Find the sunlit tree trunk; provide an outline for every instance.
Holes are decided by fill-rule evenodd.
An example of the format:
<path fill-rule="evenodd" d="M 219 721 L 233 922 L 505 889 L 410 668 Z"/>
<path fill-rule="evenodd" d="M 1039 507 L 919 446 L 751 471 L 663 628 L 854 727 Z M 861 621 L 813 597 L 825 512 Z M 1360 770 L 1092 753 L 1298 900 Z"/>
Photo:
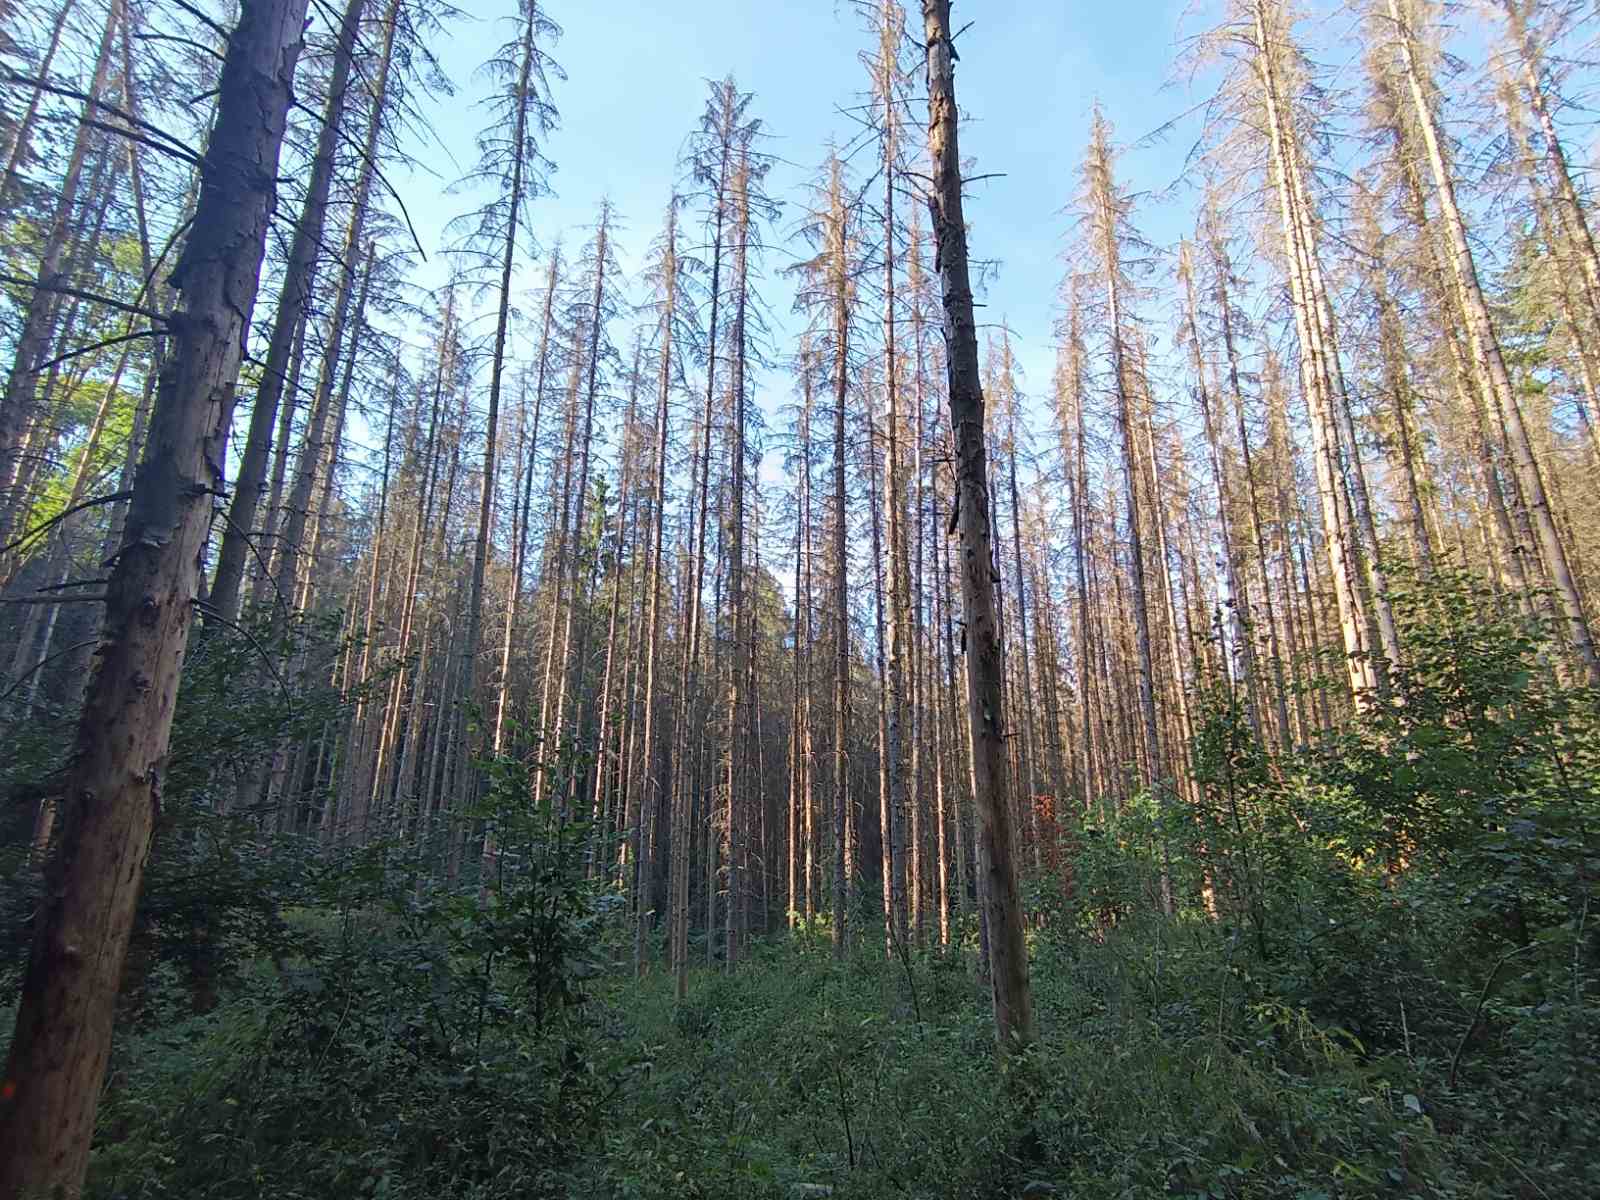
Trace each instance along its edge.
<path fill-rule="evenodd" d="M 1278 57 L 1284 51 L 1276 35 L 1282 12 L 1280 0 L 1252 0 L 1254 66 L 1267 119 L 1271 183 L 1278 201 L 1292 300 L 1291 304 L 1299 346 L 1302 386 L 1309 411 L 1315 475 L 1327 556 L 1333 581 L 1350 690 L 1358 707 L 1368 706 L 1383 686 L 1381 668 L 1374 655 L 1371 619 L 1362 594 L 1359 545 L 1342 466 L 1338 425 L 1320 307 L 1308 263 L 1317 252 L 1309 242 L 1308 215 L 1301 210 L 1303 192 L 1298 183 L 1298 160 L 1291 150 L 1296 133 L 1290 127 L 1286 91 L 1279 75 Z"/>
<path fill-rule="evenodd" d="M 1466 228 L 1457 200 L 1454 180 L 1445 161 L 1428 88 L 1415 60 L 1411 6 L 1399 0 L 1387 0 L 1387 7 L 1435 187 L 1451 254 L 1449 260 L 1462 296 L 1470 337 L 1479 369 L 1484 372 L 1507 427 L 1515 469 L 1566 627 L 1565 633 L 1578 668 L 1590 682 L 1600 684 L 1600 663 L 1562 537 L 1558 530 L 1529 433 L 1502 354 L 1500 344 L 1480 283 Z"/>
<path fill-rule="evenodd" d="M 19 484 L 23 465 L 23 447 L 39 405 L 39 372 L 47 354 L 60 296 L 56 289 L 64 283 L 66 258 L 73 235 L 78 196 L 91 146 L 100 135 L 91 122 L 98 120 L 97 100 L 106 93 L 121 14 L 121 0 L 110 0 L 88 90 L 52 212 L 42 238 L 35 278 L 27 293 L 13 348 L 13 359 L 0 400 L 0 546 L 7 544 L 27 501 Z"/>
<path fill-rule="evenodd" d="M 975 802 L 979 813 L 979 857 L 989 929 L 989 961 L 998 1037 L 1007 1051 L 1033 1041 L 1034 1023 L 1011 821 L 1011 801 L 1002 728 L 1002 678 L 992 575 L 992 528 L 985 456 L 984 418 L 963 209 L 949 0 L 923 0 L 928 89 L 928 147 L 933 169 L 929 198 L 943 298 L 948 363 L 950 416 L 957 464 L 957 519 L 962 549 L 961 568 Z"/>

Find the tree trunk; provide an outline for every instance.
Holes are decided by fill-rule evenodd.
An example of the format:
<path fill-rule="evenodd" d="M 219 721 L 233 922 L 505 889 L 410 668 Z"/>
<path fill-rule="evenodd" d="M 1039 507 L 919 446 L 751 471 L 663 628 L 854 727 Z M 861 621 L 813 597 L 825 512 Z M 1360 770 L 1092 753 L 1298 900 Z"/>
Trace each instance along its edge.
<path fill-rule="evenodd" d="M 1272 582 L 1268 564 L 1265 524 L 1246 417 L 1238 348 L 1234 333 L 1231 293 L 1232 267 L 1220 232 L 1213 227 L 1209 239 L 1224 350 L 1228 363 L 1228 385 L 1248 495 L 1251 531 L 1261 583 L 1264 613 L 1268 624 L 1269 651 L 1273 666 L 1274 695 L 1281 746 L 1286 753 L 1292 749 L 1293 734 L 1287 702 L 1288 688 L 1284 671 L 1285 641 L 1289 644 L 1288 656 L 1294 651 L 1292 633 L 1280 641 L 1278 624 L 1272 596 Z M 1292 626 L 1292 618 L 1286 609 L 1285 617 L 1286 627 Z M 1285 593 L 1285 604 L 1291 603 L 1291 597 Z M 1302 720 L 1301 732 L 1304 737 L 1305 724 Z"/>
<path fill-rule="evenodd" d="M 1245 678 L 1246 718 L 1256 739 L 1262 739 L 1260 680 L 1256 664 L 1248 595 L 1244 586 L 1238 542 L 1234 527 L 1235 502 L 1231 476 L 1224 466 L 1220 428 L 1214 413 L 1198 323 L 1199 304 L 1196 296 L 1190 245 L 1186 242 L 1180 247 L 1179 276 L 1185 291 L 1185 336 L 1189 343 L 1191 366 L 1195 376 L 1194 388 L 1201 407 L 1202 429 L 1206 442 L 1213 485 L 1217 488 L 1219 528 L 1222 546 L 1224 573 L 1229 594 L 1229 622 L 1240 672 Z"/>
<path fill-rule="evenodd" d="M 32 151 L 32 133 L 42 101 L 47 94 L 42 86 L 34 86 L 22 115 L 15 126 L 4 169 L 0 174 L 0 211 L 9 211 L 8 204 L 12 188 L 17 180 L 23 161 Z M 65 25 L 74 8 L 74 0 L 62 0 L 53 20 L 45 51 L 37 69 L 40 82 L 48 80 Z"/>
<path fill-rule="evenodd" d="M 677 197 L 669 202 L 662 254 L 662 300 L 652 471 L 651 525 L 646 562 L 648 577 L 641 755 L 642 762 L 638 780 L 630 790 L 631 807 L 627 820 L 631 845 L 631 890 L 634 906 L 634 974 L 642 974 L 648 907 L 646 902 L 644 860 L 647 847 L 647 806 L 655 802 L 659 784 L 656 753 L 657 678 L 660 665 L 662 626 L 662 595 L 664 578 L 663 537 L 673 356 L 673 333 L 677 299 L 678 267 L 676 244 Z"/>
<path fill-rule="evenodd" d="M 731 443 L 729 450 L 731 506 L 728 553 L 732 652 L 727 695 L 728 729 L 725 784 L 726 796 L 724 843 L 727 868 L 726 965 L 731 972 L 737 965 L 743 936 L 744 857 L 748 853 L 747 814 L 748 744 L 745 707 L 756 702 L 747 687 L 751 659 L 746 607 L 745 514 L 746 466 L 746 327 L 749 265 L 751 168 L 747 144 L 741 147 L 733 179 L 735 238 L 733 271 L 735 293 L 730 367 Z"/>
<path fill-rule="evenodd" d="M 1528 430 L 1501 351 L 1499 340 L 1480 284 L 1466 229 L 1456 198 L 1454 181 L 1446 164 L 1432 107 L 1415 59 L 1412 28 L 1398 0 L 1386 0 L 1418 125 L 1433 175 L 1451 253 L 1450 260 L 1463 301 L 1472 345 L 1508 430 L 1515 469 L 1566 626 L 1567 639 L 1581 674 L 1592 684 L 1600 684 L 1600 663 L 1568 556 L 1554 518 Z"/>
<path fill-rule="evenodd" d="M 240 592 L 256 516 L 265 485 L 273 428 L 288 372 L 296 332 L 308 309 L 318 257 L 323 248 L 323 234 L 355 48 L 366 0 L 347 0 L 337 33 L 327 95 L 301 213 L 297 221 L 284 272 L 284 281 L 229 507 L 210 595 L 210 606 L 226 622 L 235 622 L 239 616 Z M 381 110 L 394 34 L 397 0 L 392 0 L 384 33 L 385 49 L 379 68 L 376 110 Z"/>
<path fill-rule="evenodd" d="M 880 11 L 876 90 L 883 109 L 882 125 L 884 318 L 885 322 L 884 368 L 887 403 L 885 502 L 888 558 L 887 681 L 885 747 L 887 783 L 884 808 L 886 931 L 890 953 L 905 952 L 909 916 L 907 892 L 907 810 L 908 806 L 907 733 L 909 655 L 912 649 L 909 638 L 905 470 L 901 443 L 903 422 L 896 321 L 897 233 L 894 202 L 899 181 L 899 133 L 896 67 L 904 25 L 898 1 L 886 0 Z"/>
<path fill-rule="evenodd" d="M 1277 68 L 1277 57 L 1282 51 L 1267 24 L 1268 0 L 1255 0 L 1253 7 L 1255 64 L 1268 119 L 1270 170 L 1278 201 L 1300 357 L 1302 386 L 1308 407 L 1313 443 L 1314 472 L 1324 531 L 1324 543 L 1333 580 L 1350 689 L 1358 708 L 1368 706 L 1381 685 L 1378 666 L 1373 659 L 1368 614 L 1362 600 L 1353 522 L 1340 461 L 1338 430 L 1332 410 L 1331 385 L 1321 334 L 1321 315 L 1306 261 L 1316 250 L 1307 244 L 1308 224 L 1300 208 L 1301 190 L 1296 183 L 1297 159 L 1290 154 L 1295 133 L 1289 126 L 1290 117 Z"/>
<path fill-rule="evenodd" d="M 950 414 L 957 462 L 958 525 L 963 553 L 961 567 L 974 789 L 980 824 L 979 853 L 989 931 L 989 957 L 997 1034 L 1007 1052 L 1032 1041 L 1035 1031 L 1016 867 L 1004 739 L 1001 727 L 1002 679 L 992 573 L 992 539 L 984 432 L 984 414 L 963 212 L 950 20 L 950 0 L 923 0 L 929 111 L 928 139 L 933 178 L 929 197 L 944 305 Z"/>
<path fill-rule="evenodd" d="M 196 218 L 172 281 L 182 303 L 168 320 L 174 348 L 161 377 L 147 454 L 135 484 L 125 535 L 108 583 L 105 628 L 65 787 L 65 829 L 36 928 L 6 1070 L 8 1098 L 0 1114 L 0 1198 L 11 1200 L 42 1191 L 78 1195 L 84 1178 L 99 1092 L 109 1055 L 115 997 L 159 804 L 160 783 L 205 536 L 230 419 L 244 339 L 255 299 L 306 0 L 247 0 L 226 52 Z"/>
<path fill-rule="evenodd" d="M 504 383 L 511 300 L 511 282 L 530 167 L 527 161 L 528 94 L 534 66 L 537 7 L 527 3 L 518 66 L 519 75 L 513 99 L 516 111 L 511 137 L 512 175 L 507 187 L 505 226 L 502 244 L 495 330 L 492 353 L 480 498 L 467 602 L 467 617 L 462 649 L 461 702 L 463 712 L 474 703 L 477 661 L 481 639 L 484 583 L 492 544 L 491 533 L 496 490 L 500 401 Z M 468 782 L 468 792 L 454 799 L 470 807 L 479 773 L 465 766 L 462 774 Z M 458 759 L 466 764 L 470 752 L 464 741 L 470 734 L 468 721 L 459 719 Z M 484 865 L 494 862 L 494 836 L 492 828 L 485 833 Z"/>
<path fill-rule="evenodd" d="M 84 164 L 97 131 L 90 123 L 98 99 L 106 90 L 121 12 L 121 0 L 113 0 L 108 9 L 91 80 L 50 222 L 45 232 L 34 284 L 28 294 L 14 345 L 13 360 L 0 401 L 0 545 L 7 544 L 25 504 L 24 490 L 19 485 L 23 462 L 23 446 L 38 403 L 39 370 L 46 354 L 59 295 L 55 290 L 64 280 L 63 264 L 73 229 L 73 218 Z"/>
<path fill-rule="evenodd" d="M 829 162 L 829 281 L 833 327 L 833 508 L 832 553 L 834 684 L 834 748 L 833 945 L 836 957 L 843 958 L 848 944 L 847 920 L 852 862 L 848 744 L 850 712 L 848 582 L 845 407 L 847 398 L 850 325 L 847 217 L 841 179 L 842 166 L 835 156 Z"/>
<path fill-rule="evenodd" d="M 671 958 L 675 980 L 675 993 L 680 1000 L 686 997 L 690 892 L 690 858 L 693 779 L 686 768 L 693 706 L 691 692 L 701 636 L 711 446 L 717 361 L 723 242 L 727 213 L 727 193 L 731 163 L 731 113 L 726 102 L 722 106 L 716 189 L 712 201 L 714 210 L 706 385 L 700 419 L 700 446 L 690 486 L 695 490 L 686 632 L 682 640 L 680 686 L 675 724 L 676 753 L 672 758 L 674 819 L 671 843 Z"/>

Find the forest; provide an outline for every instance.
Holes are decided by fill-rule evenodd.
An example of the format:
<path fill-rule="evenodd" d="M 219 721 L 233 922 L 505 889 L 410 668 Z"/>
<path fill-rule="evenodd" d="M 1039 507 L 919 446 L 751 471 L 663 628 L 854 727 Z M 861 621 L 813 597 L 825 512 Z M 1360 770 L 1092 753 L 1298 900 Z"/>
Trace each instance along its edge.
<path fill-rule="evenodd" d="M 1041 112 L 1062 194 L 1011 178 L 997 94 L 1034 5 L 775 4 L 765 20 L 821 26 L 832 64 L 795 47 L 783 104 L 728 67 L 563 55 L 563 25 L 649 28 L 653 6 L 504 0 L 469 13 L 437 0 L 0 0 L 0 1039 L 0 1200 L 189 1198 L 1178 1197 L 1194 1200 L 1600 1196 L 1600 256 L 1595 239 L 1600 10 L 1586 0 L 1194 0 L 1123 18 L 1161 59 L 1167 87 L 1094 97 L 1068 72 L 1036 93 L 1089 115 Z M 557 150 L 670 182 L 643 212 L 558 190 Z M 648 165 L 618 159 L 628 109 L 676 129 Z M 1060 30 L 1109 19 L 1068 3 Z"/>

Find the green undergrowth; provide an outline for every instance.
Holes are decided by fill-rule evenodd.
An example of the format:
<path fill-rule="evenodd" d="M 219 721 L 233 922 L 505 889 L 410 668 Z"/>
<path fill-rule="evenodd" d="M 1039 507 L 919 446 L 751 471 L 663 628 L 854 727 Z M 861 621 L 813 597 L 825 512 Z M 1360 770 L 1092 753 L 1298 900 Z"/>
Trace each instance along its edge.
<path fill-rule="evenodd" d="M 1600 1105 L 1594 1004 L 1581 994 L 1526 1003 L 1527 974 L 1512 969 L 1477 1013 L 1478 988 L 1436 981 L 1434 996 L 1401 982 L 1344 995 L 1349 971 L 1327 977 L 1337 995 L 1319 995 L 1300 972 L 1250 959 L 1238 932 L 1200 916 L 1133 915 L 1106 929 L 1061 921 L 1030 934 L 1039 1042 L 1002 1066 L 973 947 L 888 961 L 866 946 L 837 961 L 823 928 L 754 942 L 736 972 L 696 969 L 681 1003 L 664 971 L 633 980 L 619 936 L 597 935 L 603 907 L 561 936 L 534 892 L 480 909 L 468 898 L 343 916 L 292 914 L 297 949 L 241 971 L 215 1010 L 192 1016 L 183 975 L 161 966 L 147 984 L 144 1015 L 121 1036 L 100 1119 L 88 1197 L 618 1197 L 1166 1197 L 1310 1200 L 1340 1197 L 1589 1197 L 1600 1193 Z M 1390 1047 L 1375 1017 L 1369 1043 L 1330 1019 L 1369 1002 L 1394 1009 L 1403 1040 Z"/>
<path fill-rule="evenodd" d="M 673 1003 L 669 978 L 617 988 L 611 1003 L 648 1068 L 616 1099 L 592 1152 L 580 1158 L 574 1194 L 625 1197 L 1008 1197 L 1013 1196 L 1246 1198 L 1592 1196 L 1599 1190 L 1596 1089 L 1570 1076 L 1595 1048 L 1580 1014 L 1552 1004 L 1496 1049 L 1496 1062 L 1447 1087 L 1448 1062 L 1413 1044 L 1410 1052 L 1375 1053 L 1353 1036 L 1270 994 L 1214 925 L 1153 920 L 1127 922 L 1103 939 L 1039 934 L 1034 941 L 1034 975 L 1041 1039 L 1025 1058 L 998 1071 L 986 991 L 967 957 L 924 955 L 908 967 L 862 951 L 843 962 L 803 939 L 760 948 L 738 974 L 697 974 L 682 1005 Z M 1556 1113 L 1539 1094 L 1541 1069 L 1565 1073 L 1566 1112 Z"/>

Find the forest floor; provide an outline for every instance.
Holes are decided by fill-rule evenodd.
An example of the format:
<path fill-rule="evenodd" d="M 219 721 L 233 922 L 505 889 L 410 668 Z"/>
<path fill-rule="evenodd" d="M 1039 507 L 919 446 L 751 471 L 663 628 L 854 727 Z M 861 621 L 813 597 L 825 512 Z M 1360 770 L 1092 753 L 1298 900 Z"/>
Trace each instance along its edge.
<path fill-rule="evenodd" d="M 759 944 L 737 974 L 697 972 L 686 1004 L 673 1005 L 669 978 L 615 989 L 609 1003 L 651 1068 L 619 1098 L 580 1174 L 585 1194 L 610 1196 L 1113 1197 L 1329 1199 L 1342 1196 L 1594 1197 L 1596 1164 L 1536 1151 L 1523 1123 L 1573 1114 L 1503 1114 L 1499 1099 L 1459 1061 L 1455 1084 L 1446 1086 L 1450 1062 L 1421 1053 L 1373 1054 L 1352 1035 L 1258 994 L 1248 968 L 1209 925 L 1167 926 L 1155 920 L 1104 939 L 1034 939 L 1032 973 L 1041 1039 L 1028 1057 L 998 1068 L 988 994 L 970 955 L 891 962 L 865 951 L 838 963 L 822 938 Z"/>
<path fill-rule="evenodd" d="M 738 971 L 696 968 L 680 1004 L 664 970 L 633 979 L 615 926 L 607 937 L 610 968 L 583 981 L 580 1004 L 511 1006 L 503 984 L 474 990 L 466 941 L 431 957 L 392 923 L 318 921 L 344 954 L 256 963 L 234 976 L 213 1013 L 190 1015 L 181 974 L 156 972 L 144 1019 L 121 1038 L 101 1118 L 88 1197 L 566 1197 L 621 1198 L 1022 1197 L 1332 1200 L 1336 1197 L 1592 1197 L 1600 1193 L 1600 1109 L 1578 1063 L 1593 1035 L 1535 1015 L 1538 1058 L 1519 1057 L 1515 1015 L 1428 1018 L 1422 997 L 1369 980 L 1407 1030 L 1405 1044 L 1387 1051 L 1272 995 L 1271 979 L 1215 921 L 1131 917 L 1103 934 L 1035 932 L 1031 950 L 1040 1039 L 1030 1052 L 1002 1066 L 974 953 L 919 952 L 897 962 L 866 946 L 836 960 L 824 928 L 752 940 Z"/>

